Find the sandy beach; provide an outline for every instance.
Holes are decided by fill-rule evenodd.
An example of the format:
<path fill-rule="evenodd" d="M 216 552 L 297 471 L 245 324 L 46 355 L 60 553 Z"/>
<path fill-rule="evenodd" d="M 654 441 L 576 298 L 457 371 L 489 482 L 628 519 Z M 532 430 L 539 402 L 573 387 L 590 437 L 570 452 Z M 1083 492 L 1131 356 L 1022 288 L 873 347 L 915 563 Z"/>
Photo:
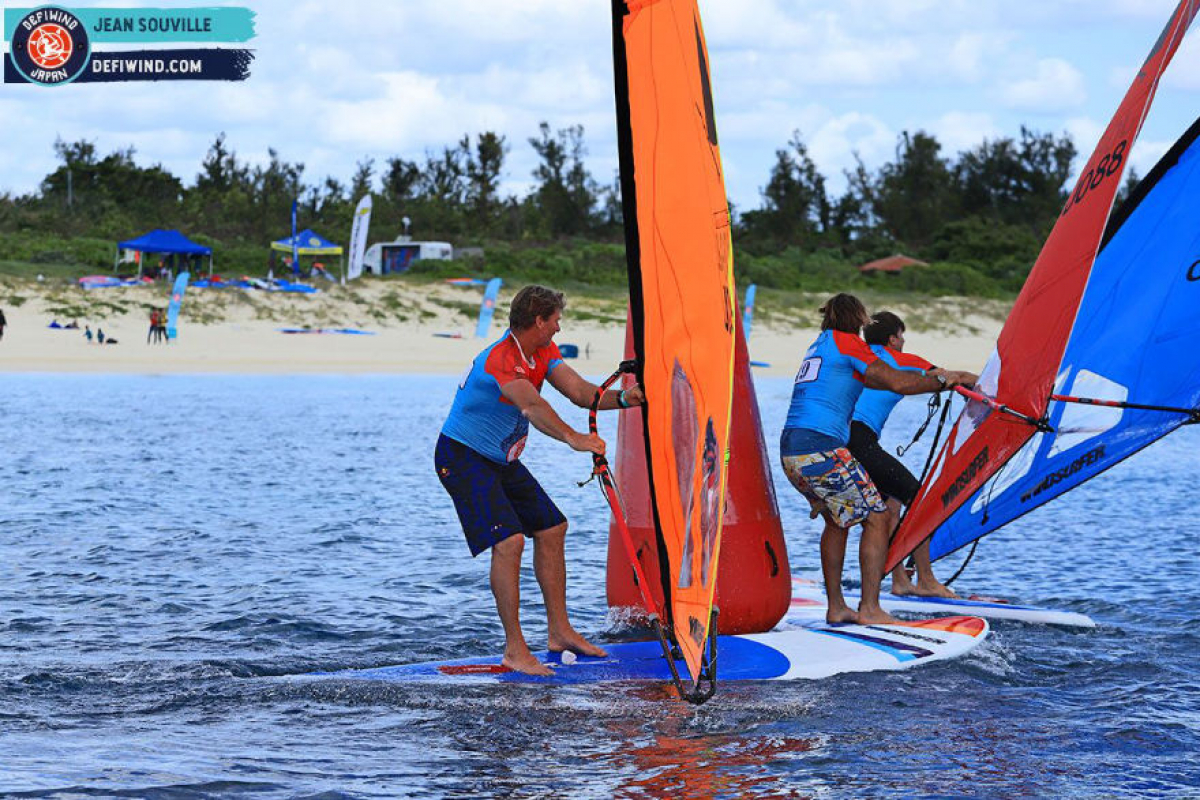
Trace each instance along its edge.
<path fill-rule="evenodd" d="M 348 287 L 330 286 L 313 295 L 256 292 L 234 289 L 190 289 L 182 307 L 176 339 L 165 345 L 147 344 L 149 308 L 167 306 L 169 289 L 164 285 L 85 290 L 76 286 L 0 283 L 0 303 L 9 323 L 0 344 L 0 372 L 344 374 L 460 373 L 488 340 L 474 338 L 475 316 L 481 292 L 449 286 L 365 279 Z M 907 349 L 944 366 L 979 370 L 993 349 L 1004 308 L 949 298 L 914 309 L 887 306 L 911 320 Z M 578 371 L 590 375 L 605 375 L 622 357 L 624 342 L 623 302 L 618 299 L 571 296 L 557 342 L 579 345 Z M 771 365 L 756 369 L 756 375 L 790 376 L 816 333 L 814 309 L 775 309 L 758 315 L 750 339 L 751 358 Z M 492 339 L 504 330 L 507 304 L 516 288 L 505 286 L 491 330 Z M 118 341 L 115 345 L 88 344 L 84 336 L 85 324 Z M 371 334 L 283 333 L 284 328 L 325 329 L 350 328 Z M 62 325 L 75 320 L 80 329 L 48 328 L 55 319 Z"/>

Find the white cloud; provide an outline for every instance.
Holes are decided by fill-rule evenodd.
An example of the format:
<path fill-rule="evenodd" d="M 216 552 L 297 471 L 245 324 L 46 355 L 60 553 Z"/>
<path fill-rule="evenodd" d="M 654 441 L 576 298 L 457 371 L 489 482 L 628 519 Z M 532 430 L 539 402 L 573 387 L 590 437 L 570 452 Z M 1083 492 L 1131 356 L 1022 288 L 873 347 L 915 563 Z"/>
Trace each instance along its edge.
<path fill-rule="evenodd" d="M 1175 141 L 1161 140 L 1151 140 L 1139 139 L 1135 144 L 1130 160 L 1129 168 L 1135 169 L 1139 177 L 1144 177 L 1168 151 L 1173 145 Z"/>
<path fill-rule="evenodd" d="M 871 115 L 853 112 L 833 118 L 815 132 L 809 145 L 812 157 L 831 177 L 835 174 L 839 176 L 843 170 L 853 168 L 855 152 L 870 164 L 891 157 L 896 143 L 896 133 L 881 120 Z"/>
<path fill-rule="evenodd" d="M 1163 86 L 1190 91 L 1200 90 L 1200 25 L 1193 25 L 1193 31 L 1189 37 L 1185 38 L 1176 54 L 1172 63 L 1168 68 L 1163 79 Z"/>
<path fill-rule="evenodd" d="M 1019 111 L 1044 112 L 1058 112 L 1082 106 L 1086 100 L 1085 82 L 1082 73 L 1067 61 L 1057 58 L 1047 58 L 1038 60 L 1035 75 L 1001 87 L 1001 97 L 1006 106 Z"/>
<path fill-rule="evenodd" d="M 944 55 L 944 66 L 964 81 L 973 82 L 983 78 L 985 57 L 996 43 L 992 37 L 985 33 L 969 33 L 960 36 L 955 40 L 948 53 Z"/>
<path fill-rule="evenodd" d="M 102 153 L 133 144 L 143 165 L 159 162 L 190 184 L 210 143 L 220 130 L 242 160 L 263 164 L 272 145 L 287 162 L 304 162 L 310 183 L 330 174 L 346 183 L 360 160 L 373 157 L 380 168 L 389 156 L 416 159 L 467 134 L 492 129 L 509 139 L 506 191 L 525 190 L 536 158 L 526 141 L 546 119 L 555 129 L 578 123 L 585 125 L 589 167 L 599 182 L 609 183 L 615 166 L 609 4 L 600 0 L 441 0 L 255 1 L 257 34 L 251 79 L 241 84 L 91 84 L 52 90 L 0 85 L 0 119 L 37 121 L 0 127 L 0 190 L 31 191 L 54 166 L 53 137 L 94 139 Z M 1094 119 L 1107 119 L 1144 51 L 1157 36 L 1176 0 L 738 0 L 700 0 L 710 52 L 717 112 L 729 192 L 743 210 L 756 207 L 776 150 L 799 128 L 830 184 L 838 184 L 856 149 L 872 168 L 893 156 L 897 131 L 928 129 L 953 153 L 993 136 L 1015 134 L 1021 124 L 1076 133 L 1081 150 L 1090 148 L 1100 130 Z M 1165 78 L 1159 106 L 1167 121 L 1147 133 L 1156 141 L 1170 140 L 1194 117 L 1186 93 L 1200 86 L 1200 33 L 1195 31 Z M 1126 65 L 1106 91 L 1115 58 Z M 186 5 L 188 0 L 158 0 L 162 5 Z M 79 0 L 109 6 L 118 0 Z"/>
<path fill-rule="evenodd" d="M 1165 22 L 1178 4 L 1178 0 L 1104 0 L 1098 3 L 1093 0 L 1069 0 L 1069 4 L 1073 4 L 1092 12 L 1098 11 L 1116 16 L 1141 18 L 1161 20 Z"/>
<path fill-rule="evenodd" d="M 943 115 L 929 127 L 942 144 L 944 155 L 950 155 L 973 148 L 985 140 L 997 139 L 1003 135 L 990 112 L 968 112 L 952 111 Z"/>

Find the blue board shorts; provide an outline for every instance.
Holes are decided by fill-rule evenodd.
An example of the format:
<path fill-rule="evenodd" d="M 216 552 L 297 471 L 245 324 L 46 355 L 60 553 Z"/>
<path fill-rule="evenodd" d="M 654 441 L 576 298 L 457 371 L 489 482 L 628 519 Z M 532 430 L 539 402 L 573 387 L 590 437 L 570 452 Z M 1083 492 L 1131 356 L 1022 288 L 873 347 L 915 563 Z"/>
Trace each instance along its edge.
<path fill-rule="evenodd" d="M 453 501 L 472 555 L 476 556 L 513 534 L 532 535 L 565 522 L 566 518 L 527 469 L 518 460 L 503 465 L 490 460 L 473 449 L 442 434 L 435 449 L 435 465 L 439 479 Z"/>
<path fill-rule="evenodd" d="M 812 502 L 823 503 L 839 526 L 847 528 L 864 521 L 873 512 L 885 512 L 887 507 L 880 494 L 863 468 L 851 455 L 847 448 L 842 447 L 834 450 L 781 457 L 783 468 L 793 486 Z"/>

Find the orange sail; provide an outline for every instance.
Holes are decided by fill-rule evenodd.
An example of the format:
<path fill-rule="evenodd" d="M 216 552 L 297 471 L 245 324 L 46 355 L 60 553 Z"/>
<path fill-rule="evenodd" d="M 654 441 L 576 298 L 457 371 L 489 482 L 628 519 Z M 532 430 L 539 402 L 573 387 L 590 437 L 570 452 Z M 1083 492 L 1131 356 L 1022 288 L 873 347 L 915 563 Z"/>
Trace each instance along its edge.
<path fill-rule="evenodd" d="M 725 490 L 735 339 L 730 221 L 714 117 L 706 47 L 696 0 L 613 0 L 614 59 L 623 206 L 637 375 L 646 393 L 645 434 L 653 508 L 671 628 L 694 681 L 700 677 L 714 596 Z"/>

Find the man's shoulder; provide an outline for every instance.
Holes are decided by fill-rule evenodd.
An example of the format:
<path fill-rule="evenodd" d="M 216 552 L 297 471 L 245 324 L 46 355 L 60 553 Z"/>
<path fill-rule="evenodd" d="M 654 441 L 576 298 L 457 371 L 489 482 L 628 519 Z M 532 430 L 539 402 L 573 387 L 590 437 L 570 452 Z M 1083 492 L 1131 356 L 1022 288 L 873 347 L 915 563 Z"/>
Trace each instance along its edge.
<path fill-rule="evenodd" d="M 542 354 L 546 347 L 534 352 L 534 361 L 535 367 L 531 369 L 514 337 L 506 336 L 488 348 L 484 364 L 485 371 L 499 382 L 501 387 L 512 380 L 520 378 L 531 380 L 536 373 L 536 365 L 550 363 L 543 360 Z M 553 352 L 557 355 L 557 347 Z"/>
<path fill-rule="evenodd" d="M 869 347 L 861 337 L 855 334 L 841 331 L 831 331 L 831 340 L 838 353 L 857 358 L 870 364 L 880 357 Z"/>
<path fill-rule="evenodd" d="M 492 343 L 485 348 L 477 358 L 477 360 L 482 359 L 486 365 L 490 365 L 504 361 L 515 361 L 517 356 L 516 348 L 510 338 L 506 336 L 505 337 Z"/>
<path fill-rule="evenodd" d="M 933 365 L 927 360 L 918 355 L 910 353 L 896 351 L 889 349 L 887 350 L 892 357 L 897 367 L 918 370 L 927 370 L 933 368 Z"/>

